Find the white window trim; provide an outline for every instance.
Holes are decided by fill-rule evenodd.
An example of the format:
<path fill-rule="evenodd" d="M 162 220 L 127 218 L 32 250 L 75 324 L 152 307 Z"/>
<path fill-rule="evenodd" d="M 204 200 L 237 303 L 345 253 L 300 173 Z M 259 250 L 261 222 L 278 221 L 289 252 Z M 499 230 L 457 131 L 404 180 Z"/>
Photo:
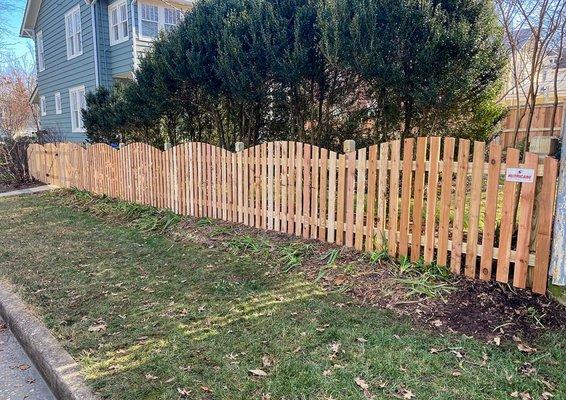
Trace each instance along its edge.
<path fill-rule="evenodd" d="M 85 132 L 84 125 L 84 123 L 82 128 L 79 126 L 75 126 L 73 116 L 73 114 L 75 110 L 73 110 L 73 103 L 72 96 L 73 92 L 79 91 L 83 91 L 86 97 L 85 85 L 81 85 L 79 86 L 73 87 L 69 89 L 69 94 L 71 121 L 72 132 L 75 133 L 81 133 Z M 82 114 L 81 113 L 78 117 L 82 119 Z"/>
<path fill-rule="evenodd" d="M 40 96 L 40 115 L 42 116 L 46 116 L 47 114 L 47 109 L 46 100 L 45 96 Z"/>
<path fill-rule="evenodd" d="M 56 92 L 54 95 L 55 107 L 55 113 L 58 115 L 62 114 L 62 107 L 61 96 L 60 92 Z"/>
<path fill-rule="evenodd" d="M 138 7 L 137 12 L 138 16 L 137 20 L 138 28 L 138 38 L 141 40 L 151 42 L 157 39 L 150 36 L 143 35 L 142 30 L 142 14 L 141 10 L 142 4 L 153 6 L 156 6 L 158 9 L 158 32 L 165 31 L 165 8 L 180 10 L 181 12 L 181 21 L 186 10 L 169 5 L 165 6 L 161 4 L 149 1 L 138 1 L 137 3 Z"/>
<path fill-rule="evenodd" d="M 64 17 L 65 31 L 65 42 L 66 46 L 67 60 L 70 60 L 75 58 L 83 54 L 83 39 L 82 24 L 81 15 L 80 4 L 77 4 L 77 5 L 67 12 Z M 69 48 L 67 43 L 68 37 L 68 32 L 67 25 L 66 21 L 68 16 L 73 14 L 77 12 L 78 10 L 79 16 L 79 20 L 81 36 L 81 47 L 80 51 L 72 55 L 69 54 Z"/>
<path fill-rule="evenodd" d="M 122 43 L 129 40 L 130 24 L 130 20 L 129 15 L 130 13 L 127 6 L 127 1 L 122 1 L 118 0 L 108 6 L 108 20 L 109 28 L 110 46 Z M 118 20 L 119 33 L 120 39 L 116 40 L 113 39 L 112 24 L 112 11 L 116 9 L 118 12 L 118 18 L 119 16 L 119 9 L 122 5 L 126 6 L 126 21 L 128 25 L 128 35 L 121 37 L 120 33 L 122 32 L 120 24 L 124 21 Z"/>
<path fill-rule="evenodd" d="M 37 53 L 38 71 L 41 72 L 45 70 L 45 53 L 44 46 L 43 35 L 42 31 L 38 31 L 36 34 L 36 43 Z"/>

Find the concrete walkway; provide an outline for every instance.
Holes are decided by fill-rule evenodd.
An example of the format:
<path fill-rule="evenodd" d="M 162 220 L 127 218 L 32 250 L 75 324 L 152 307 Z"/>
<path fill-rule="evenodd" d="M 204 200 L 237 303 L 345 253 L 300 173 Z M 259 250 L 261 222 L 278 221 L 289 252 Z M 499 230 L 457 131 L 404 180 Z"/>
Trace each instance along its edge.
<path fill-rule="evenodd" d="M 48 388 L 46 384 L 25 353 L 16 339 L 0 318 L 0 399 L 5 400 L 56 400 Z"/>
<path fill-rule="evenodd" d="M 54 189 L 52 186 L 47 185 L 44 185 L 40 186 L 29 188 L 0 193 L 0 197 L 18 196 L 19 195 L 30 194 L 42 192 Z"/>

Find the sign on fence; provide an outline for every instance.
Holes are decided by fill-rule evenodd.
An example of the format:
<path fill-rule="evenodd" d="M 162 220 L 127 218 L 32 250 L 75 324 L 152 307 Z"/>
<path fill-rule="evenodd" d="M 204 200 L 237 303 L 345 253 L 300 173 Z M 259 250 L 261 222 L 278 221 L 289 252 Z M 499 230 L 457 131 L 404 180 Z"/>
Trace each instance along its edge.
<path fill-rule="evenodd" d="M 519 150 L 508 148 L 504 156 L 501 145 L 492 142 L 486 152 L 485 143 L 460 139 L 431 137 L 388 142 L 344 154 L 298 142 L 269 142 L 235 153 L 204 143 L 185 143 L 164 151 L 142 143 L 131 143 L 118 151 L 101 143 L 86 148 L 68 143 L 29 146 L 30 173 L 38 180 L 63 187 L 74 187 L 120 199 L 169 209 L 180 214 L 221 219 L 370 251 L 385 249 L 390 255 L 449 266 L 453 273 L 484 280 L 495 280 L 542 293 L 546 291 L 558 161 L 548 156 L 541 165 L 535 153 L 526 153 L 521 164 Z"/>

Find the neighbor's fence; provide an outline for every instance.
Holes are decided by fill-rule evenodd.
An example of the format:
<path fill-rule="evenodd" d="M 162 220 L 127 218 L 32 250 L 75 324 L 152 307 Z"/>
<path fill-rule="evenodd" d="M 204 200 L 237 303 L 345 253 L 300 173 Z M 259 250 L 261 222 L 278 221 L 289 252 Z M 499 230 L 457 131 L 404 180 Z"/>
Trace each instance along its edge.
<path fill-rule="evenodd" d="M 484 143 L 461 140 L 432 137 L 389 142 L 342 154 L 302 143 L 290 142 L 266 143 L 235 153 L 204 143 L 185 143 L 165 151 L 140 143 L 130 144 L 119 150 L 99 144 L 85 148 L 72 144 L 31 145 L 29 149 L 30 171 L 38 180 L 64 187 L 75 187 L 129 201 L 170 209 L 180 214 L 221 219 L 371 251 L 386 248 L 392 257 L 409 256 L 414 262 L 423 256 L 425 262 L 449 265 L 453 273 L 484 280 L 511 281 L 515 287 L 531 287 L 535 292 L 544 293 L 546 289 L 558 162 L 548 156 L 541 164 L 536 154 L 526 153 L 521 165 L 519 150 L 509 148 L 503 158 L 501 145 L 491 144 L 486 162 Z M 506 169 L 514 167 L 535 170 L 531 182 L 520 183 L 505 179 Z"/>

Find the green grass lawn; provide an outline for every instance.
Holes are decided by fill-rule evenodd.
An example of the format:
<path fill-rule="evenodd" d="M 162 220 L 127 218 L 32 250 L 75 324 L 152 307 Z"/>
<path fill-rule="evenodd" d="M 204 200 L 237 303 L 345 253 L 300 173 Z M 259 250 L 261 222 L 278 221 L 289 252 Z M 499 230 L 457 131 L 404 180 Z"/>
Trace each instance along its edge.
<path fill-rule="evenodd" d="M 76 360 L 82 365 L 89 384 L 104 398 L 125 400 L 154 399 L 361 399 L 371 398 L 460 399 L 505 399 L 527 393 L 536 400 L 548 391 L 558 399 L 566 393 L 566 339 L 563 331 L 549 332 L 530 344 L 538 350 L 533 353 L 520 352 L 512 341 L 498 346 L 465 336 L 441 335 L 417 327 L 387 310 L 360 306 L 345 294 L 329 292 L 294 271 L 285 273 L 278 256 L 259 256 L 253 251 L 230 251 L 231 246 L 213 246 L 176 240 L 149 229 L 164 223 L 162 218 L 138 226 L 98 217 L 65 205 L 53 194 L 0 200 L 0 276 L 11 281 Z M 260 369 L 262 377 L 249 372 Z"/>

